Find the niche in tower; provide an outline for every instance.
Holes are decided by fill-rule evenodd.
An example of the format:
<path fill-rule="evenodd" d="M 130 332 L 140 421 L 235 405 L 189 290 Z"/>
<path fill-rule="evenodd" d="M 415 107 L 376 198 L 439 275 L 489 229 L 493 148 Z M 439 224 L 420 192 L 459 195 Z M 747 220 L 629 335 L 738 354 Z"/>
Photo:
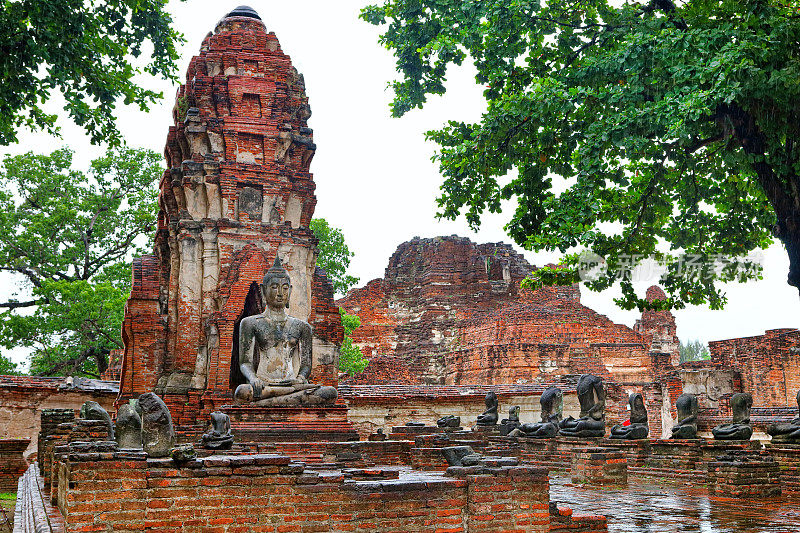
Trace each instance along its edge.
<path fill-rule="evenodd" d="M 252 282 L 250 286 L 244 303 L 243 310 L 234 323 L 229 385 L 230 389 L 235 390 L 238 385 L 246 383 L 246 380 L 240 369 L 239 356 L 239 337 L 240 323 L 244 318 L 261 313 L 264 308 L 261 299 L 261 295 L 258 283 Z M 254 359 L 253 364 L 254 368 L 258 368 L 258 350 L 254 350 Z"/>

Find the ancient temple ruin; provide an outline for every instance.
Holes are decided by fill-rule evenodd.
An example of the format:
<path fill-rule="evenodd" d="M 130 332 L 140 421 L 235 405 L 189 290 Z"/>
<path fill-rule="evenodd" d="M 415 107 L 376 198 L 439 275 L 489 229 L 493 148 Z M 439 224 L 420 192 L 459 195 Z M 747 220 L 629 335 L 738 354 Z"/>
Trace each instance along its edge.
<path fill-rule="evenodd" d="M 330 386 L 337 384 L 337 347 L 343 333 L 331 286 L 324 272 L 316 268 L 316 241 L 309 227 L 316 203 L 315 185 L 309 169 L 316 147 L 308 120 L 311 114 L 303 78 L 282 50 L 275 34 L 267 31 L 253 10 L 244 10 L 235 16 L 223 18 L 202 43 L 199 54 L 190 61 L 185 83 L 178 90 L 165 150 L 168 169 L 160 182 L 158 226 L 153 254 L 134 260 L 134 282 L 123 326 L 124 349 L 118 405 L 151 389 L 164 397 L 179 425 L 192 425 L 229 400 L 231 391 L 243 381 L 238 370 L 238 325 L 241 319 L 264 309 L 256 285 L 277 256 L 289 272 L 293 287 L 290 314 L 312 323 L 314 330 L 314 380 Z"/>
<path fill-rule="evenodd" d="M 25 468 L 22 449 L 35 461 L 19 479 L 15 533 L 106 531 L 384 531 L 596 533 L 608 532 L 608 520 L 645 520 L 622 503 L 649 501 L 656 492 L 648 483 L 679 479 L 683 490 L 761 499 L 781 508 L 792 527 L 800 524 L 780 498 L 800 496 L 800 428 L 797 330 L 769 331 L 764 336 L 711 343 L 712 361 L 680 364 L 674 315 L 647 310 L 632 328 L 614 322 L 581 304 L 578 286 L 523 290 L 519 283 L 535 267 L 504 243 L 477 244 L 457 236 L 412 240 L 397 247 L 384 275 L 336 302 L 325 273 L 316 266 L 316 243 L 309 226 L 316 202 L 310 165 L 315 149 L 303 79 L 257 12 L 244 6 L 227 14 L 204 40 L 177 95 L 165 151 L 169 169 L 160 182 L 158 229 L 152 254 L 136 259 L 123 328 L 125 350 L 101 380 L 0 377 L 0 406 L 26 422 L 12 427 L 26 439 L 0 440 L 0 455 L 10 458 L 0 473 L 0 484 L 7 489 Z M 267 349 L 280 345 L 286 354 L 301 351 L 287 331 L 298 323 L 311 342 L 311 365 L 284 373 L 296 379 L 262 383 L 245 375 L 240 340 L 249 335 Z M 337 304 L 360 316 L 363 325 L 353 336 L 371 362 L 364 374 L 339 380 L 336 361 L 343 334 Z M 257 398 L 263 388 L 337 391 L 322 402 L 274 403 Z M 589 491 L 608 486 L 631 493 L 611 502 Z M 665 520 L 702 514 L 673 505 Z M 261 340 L 249 325 L 261 320 L 272 328 Z M 655 285 L 646 294 L 651 301 L 666 297 Z M 684 492 L 681 501 L 693 501 L 697 492 Z M 273 281 L 280 297 L 265 290 Z"/>

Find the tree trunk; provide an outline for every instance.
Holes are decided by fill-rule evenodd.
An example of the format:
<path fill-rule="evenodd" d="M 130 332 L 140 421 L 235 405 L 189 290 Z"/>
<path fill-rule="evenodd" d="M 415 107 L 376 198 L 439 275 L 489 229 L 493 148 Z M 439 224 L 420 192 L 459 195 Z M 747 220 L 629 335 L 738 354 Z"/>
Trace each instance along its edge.
<path fill-rule="evenodd" d="M 795 210 L 786 217 L 780 217 L 775 229 L 775 235 L 785 246 L 790 263 L 787 283 L 800 291 L 800 211 Z"/>

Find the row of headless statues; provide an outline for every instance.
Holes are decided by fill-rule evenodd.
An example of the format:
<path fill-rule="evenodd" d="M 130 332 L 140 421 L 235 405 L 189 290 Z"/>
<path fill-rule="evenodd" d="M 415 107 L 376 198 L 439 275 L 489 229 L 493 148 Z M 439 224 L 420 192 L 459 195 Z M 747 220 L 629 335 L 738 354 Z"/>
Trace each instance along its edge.
<path fill-rule="evenodd" d="M 563 398 L 561 390 L 556 387 L 548 387 L 540 397 L 541 421 L 537 423 L 519 423 L 519 405 L 509 409 L 509 418 L 500 421 L 500 429 L 503 434 L 533 438 L 552 438 L 558 436 L 582 438 L 604 437 L 606 432 L 605 421 L 605 389 L 601 378 L 593 375 L 582 375 L 578 381 L 576 389 L 581 411 L 578 419 L 572 417 L 562 418 Z M 711 431 L 716 440 L 749 440 L 753 432 L 750 420 L 752 397 L 749 393 L 735 393 L 731 398 L 732 422 L 716 426 Z M 612 426 L 609 437 L 613 439 L 634 440 L 646 439 L 649 434 L 648 417 L 642 394 L 634 393 L 629 396 L 630 419 L 626 424 Z M 671 439 L 697 439 L 698 402 L 695 395 L 684 393 L 677 398 L 678 423 L 671 429 Z M 787 422 L 771 425 L 766 429 L 773 442 L 800 443 L 800 417 Z M 477 426 L 482 427 L 498 425 L 498 401 L 495 393 L 491 392 L 486 395 L 486 411 L 478 417 Z M 444 418 L 437 423 L 441 426 L 447 425 L 448 421 Z M 800 390 L 796 399 L 800 412 Z"/>
<path fill-rule="evenodd" d="M 238 368 L 243 382 L 235 390 L 234 399 L 237 404 L 263 407 L 331 405 L 337 399 L 337 390 L 333 387 L 309 383 L 312 366 L 312 328 L 306 321 L 287 315 L 292 288 L 288 273 L 277 256 L 273 265 L 265 274 L 260 289 L 265 308 L 264 312 L 242 319 L 239 330 Z M 509 428 L 509 434 L 538 438 L 549 438 L 558 435 L 570 437 L 605 437 L 605 388 L 600 377 L 588 374 L 580 377 L 576 389 L 581 409 L 578 420 L 572 417 L 562 418 L 562 392 L 556 387 L 549 387 L 541 396 L 542 422 L 521 424 L 518 417 L 519 407 L 512 408 L 509 419 L 504 420 L 502 425 Z M 731 397 L 732 423 L 716 426 L 712 431 L 717 440 L 748 440 L 753 433 L 750 424 L 751 394 L 738 393 Z M 649 432 L 643 396 L 637 392 L 629 397 L 630 424 L 612 426 L 610 437 L 618 439 L 645 439 Z M 676 403 L 680 422 L 672 430 L 672 438 L 691 439 L 697 436 L 697 398 L 690 394 L 681 394 Z M 786 423 L 771 426 L 768 431 L 775 441 L 800 442 L 800 418 Z M 497 396 L 490 392 L 486 398 L 487 411 L 478 417 L 478 426 L 497 425 Z M 800 391 L 797 398 L 800 409 Z"/>

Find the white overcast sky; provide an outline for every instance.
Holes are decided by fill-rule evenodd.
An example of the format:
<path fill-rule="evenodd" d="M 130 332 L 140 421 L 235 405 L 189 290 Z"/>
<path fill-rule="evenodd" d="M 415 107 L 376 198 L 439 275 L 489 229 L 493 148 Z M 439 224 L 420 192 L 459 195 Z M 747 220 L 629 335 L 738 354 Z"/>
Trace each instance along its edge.
<path fill-rule="evenodd" d="M 317 186 L 318 203 L 315 215 L 342 229 L 350 248 L 355 252 L 350 271 L 361 278 L 361 284 L 382 276 L 389 257 L 399 244 L 415 236 L 426 237 L 457 234 L 479 242 L 511 242 L 502 229 L 508 215 L 486 217 L 478 234 L 471 232 L 463 219 L 453 222 L 436 221 L 436 199 L 441 180 L 436 165 L 430 161 L 436 146 L 423 140 L 423 132 L 440 127 L 447 119 L 478 120 L 484 108 L 481 92 L 468 68 L 450 72 L 447 95 L 431 98 L 424 110 L 414 110 L 401 119 L 390 118 L 388 104 L 393 96 L 386 83 L 396 77 L 392 55 L 378 44 L 379 29 L 357 19 L 360 8 L 370 0 L 294 0 L 287 2 L 252 0 L 249 5 L 259 12 L 269 31 L 275 31 L 285 53 L 289 54 L 296 68 L 304 74 L 313 115 L 309 121 L 318 149 L 311 167 Z M 743 285 L 733 284 L 727 288 L 729 303 L 723 312 L 694 307 L 676 312 L 680 339 L 714 340 L 761 334 L 767 329 L 800 326 L 800 297 L 785 281 L 789 264 L 782 246 L 775 244 L 765 254 L 764 280 Z M 128 145 L 162 151 L 169 126 L 176 87 L 166 82 L 149 80 L 148 85 L 164 90 L 165 100 L 146 113 L 130 107 L 119 107 L 119 125 Z M 178 30 L 186 36 L 179 63 L 182 80 L 191 57 L 198 53 L 201 41 L 221 17 L 241 3 L 237 1 L 173 0 L 168 4 Z M 4 148 L 0 153 L 47 152 L 65 144 L 76 150 L 76 161 L 84 165 L 103 150 L 90 145 L 84 133 L 65 118 L 62 122 L 63 140 L 40 134 L 22 134 L 20 145 Z M 618 322 L 631 326 L 640 313 L 619 310 L 612 302 L 615 292 L 594 293 L 582 288 L 582 303 Z M 524 253 L 532 263 L 540 265 L 557 260 L 557 255 Z M 0 285 L 0 298 L 13 289 L 8 277 Z M 653 282 L 642 282 L 641 291 Z"/>

